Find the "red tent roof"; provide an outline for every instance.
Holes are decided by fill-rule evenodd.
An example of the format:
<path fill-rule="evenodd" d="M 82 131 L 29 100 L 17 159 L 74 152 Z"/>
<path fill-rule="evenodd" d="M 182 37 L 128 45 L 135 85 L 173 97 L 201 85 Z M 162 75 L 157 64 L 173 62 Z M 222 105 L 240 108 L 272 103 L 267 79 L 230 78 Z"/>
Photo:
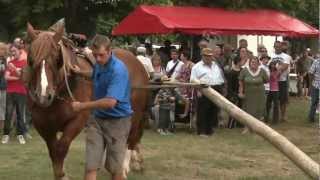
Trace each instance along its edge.
<path fill-rule="evenodd" d="M 112 34 L 115 35 L 127 35 L 150 34 L 184 33 L 187 34 L 196 34 L 200 35 L 206 33 L 212 34 L 229 35 L 245 34 L 256 35 L 269 35 L 292 36 L 311 36 L 315 37 L 319 35 L 319 31 L 315 28 L 295 18 L 278 11 L 272 10 L 257 10 L 235 11 L 227 10 L 220 8 L 192 7 L 160 6 L 150 6 L 142 5 L 137 8 L 124 19 L 118 26 L 114 28 Z"/>

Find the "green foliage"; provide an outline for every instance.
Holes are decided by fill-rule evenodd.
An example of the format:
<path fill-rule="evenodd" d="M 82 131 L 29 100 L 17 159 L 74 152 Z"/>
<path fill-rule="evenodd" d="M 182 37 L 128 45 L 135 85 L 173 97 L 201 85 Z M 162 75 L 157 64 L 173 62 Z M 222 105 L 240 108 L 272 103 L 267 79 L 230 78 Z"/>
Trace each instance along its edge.
<path fill-rule="evenodd" d="M 8 32 L 8 36 L 11 38 L 24 32 L 26 28 L 26 22 L 30 22 L 39 29 L 45 29 L 62 17 L 66 17 L 68 31 L 83 33 L 90 36 L 96 33 L 110 34 L 113 27 L 132 11 L 140 4 L 157 5 L 177 5 L 200 6 L 220 7 L 230 9 L 241 10 L 251 8 L 268 8 L 283 11 L 304 21 L 314 26 L 319 27 L 319 0 L 238 0 L 217 0 L 213 1 L 203 0 L 49 0 L 0 0 L 0 16 L 1 24 L 0 31 L 4 32 Z M 7 38 L 0 37 L 2 40 Z"/>

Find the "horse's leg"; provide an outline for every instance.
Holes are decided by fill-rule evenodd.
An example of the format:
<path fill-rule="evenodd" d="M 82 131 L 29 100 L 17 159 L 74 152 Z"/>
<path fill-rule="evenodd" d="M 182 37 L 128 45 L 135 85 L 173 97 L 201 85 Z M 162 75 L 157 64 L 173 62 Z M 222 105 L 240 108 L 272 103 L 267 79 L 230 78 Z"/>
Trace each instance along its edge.
<path fill-rule="evenodd" d="M 138 171 L 142 172 L 144 170 L 143 163 L 143 156 L 141 152 L 140 145 L 141 144 L 137 144 L 133 150 L 131 152 L 131 166 L 134 171 Z"/>
<path fill-rule="evenodd" d="M 144 113 L 139 111 L 135 111 L 132 117 L 132 124 L 131 131 L 129 137 L 129 141 L 128 139 L 129 145 L 128 150 L 126 155 L 126 159 L 123 164 L 124 170 L 123 174 L 126 175 L 130 172 L 130 166 L 134 171 L 139 171 L 143 170 L 142 160 L 142 156 L 139 151 L 135 151 L 140 148 L 138 148 L 138 144 L 142 136 L 142 132 L 144 124 Z"/>
<path fill-rule="evenodd" d="M 52 162 L 53 171 L 55 179 L 56 180 L 67 180 L 67 176 L 66 178 L 63 168 L 63 165 L 64 157 L 61 157 L 61 155 L 58 151 L 59 146 L 57 136 L 56 138 L 57 134 L 58 133 L 54 133 L 54 134 L 50 139 L 46 140 L 48 149 L 49 150 L 49 154 Z"/>
<path fill-rule="evenodd" d="M 68 178 L 65 172 L 64 171 L 64 161 L 67 154 L 72 141 L 81 131 L 84 126 L 85 122 L 84 118 L 78 119 L 80 118 L 77 118 L 72 120 L 67 124 L 63 130 L 62 135 L 54 144 L 54 150 L 56 154 L 56 158 L 53 162 L 53 166 L 55 174 L 56 180 L 67 180 Z M 84 117 L 86 116 L 81 116 Z"/>
<path fill-rule="evenodd" d="M 41 137 L 45 140 L 48 150 L 49 154 L 52 164 L 53 172 L 55 179 L 56 180 L 62 180 L 65 175 L 63 171 L 63 167 L 61 163 L 59 163 L 60 161 L 60 159 L 56 149 L 57 149 L 57 140 L 58 142 L 57 136 L 57 132 L 55 131 L 49 130 L 45 128 L 38 128 L 35 123 L 35 127 L 39 133 Z"/>

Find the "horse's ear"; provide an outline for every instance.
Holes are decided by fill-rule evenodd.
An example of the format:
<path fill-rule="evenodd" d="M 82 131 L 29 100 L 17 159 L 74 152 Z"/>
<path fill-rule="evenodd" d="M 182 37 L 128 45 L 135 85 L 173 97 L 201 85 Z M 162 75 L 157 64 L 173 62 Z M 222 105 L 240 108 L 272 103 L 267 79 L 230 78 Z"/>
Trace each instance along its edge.
<path fill-rule="evenodd" d="M 55 34 L 54 34 L 53 38 L 57 44 L 59 41 L 60 41 L 64 33 L 64 26 L 60 25 L 57 29 Z"/>
<path fill-rule="evenodd" d="M 30 37 L 32 41 L 35 40 L 37 36 L 35 31 L 32 25 L 28 22 L 27 25 L 27 33 L 29 37 Z"/>

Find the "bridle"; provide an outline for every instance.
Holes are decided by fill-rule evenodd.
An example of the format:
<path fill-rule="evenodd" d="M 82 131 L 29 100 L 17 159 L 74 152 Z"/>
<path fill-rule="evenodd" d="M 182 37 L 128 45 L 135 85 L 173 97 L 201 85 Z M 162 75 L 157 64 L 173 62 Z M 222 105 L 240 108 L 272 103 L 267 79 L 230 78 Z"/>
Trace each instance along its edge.
<path fill-rule="evenodd" d="M 57 75 L 55 79 L 54 80 L 56 84 L 54 85 L 56 85 L 54 89 L 53 100 L 55 99 L 69 103 L 73 102 L 72 101 L 76 101 L 76 99 L 73 94 L 71 88 L 68 76 L 67 67 L 67 63 L 63 62 L 62 67 L 62 74 L 63 81 L 61 81 L 60 72 L 58 68 L 54 63 L 55 62 L 48 60 L 51 58 L 45 58 L 43 61 L 44 61 L 48 64 L 54 75 Z M 35 76 L 34 69 L 36 69 L 40 67 L 42 61 L 40 61 L 34 66 L 31 57 L 28 60 L 29 65 L 31 69 L 31 77 Z M 32 82 L 31 80 L 29 87 L 30 87 L 29 92 L 30 97 L 32 101 L 37 103 L 37 100 L 35 96 L 35 92 L 33 91 L 37 91 L 37 89 L 32 87 Z M 61 91 L 63 91 L 63 87 L 65 87 L 68 94 L 68 98 L 63 95 L 61 95 Z M 57 52 L 61 53 L 61 48 L 58 44 L 58 47 Z M 60 54 L 59 54 L 58 58 L 62 58 L 62 61 L 64 61 Z M 69 98 L 72 98 L 70 102 Z"/>

